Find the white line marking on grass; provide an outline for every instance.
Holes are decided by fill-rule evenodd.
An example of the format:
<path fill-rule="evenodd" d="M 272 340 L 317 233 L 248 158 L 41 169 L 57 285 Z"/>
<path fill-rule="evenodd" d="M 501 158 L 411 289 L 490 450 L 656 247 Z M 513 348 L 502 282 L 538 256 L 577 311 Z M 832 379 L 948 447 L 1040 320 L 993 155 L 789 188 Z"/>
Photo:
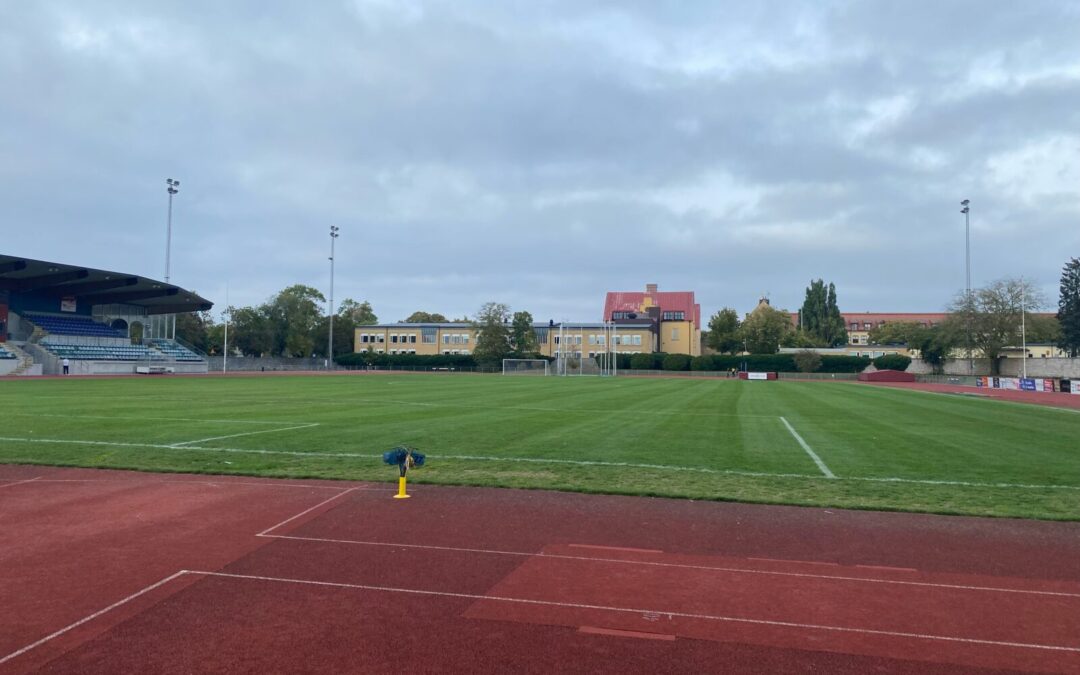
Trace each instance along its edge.
<path fill-rule="evenodd" d="M 462 455 L 428 454 L 431 459 L 504 462 L 512 462 L 645 469 L 765 478 L 800 479 L 900 483 L 981 488 L 1061 490 L 1080 490 L 1080 486 L 1068 485 L 993 483 L 949 480 L 915 479 L 892 477 L 830 477 L 814 474 L 760 472 L 671 465 L 539 458 Z M 0 437 L 0 441 L 48 444 L 63 444 L 128 448 L 147 448 L 196 452 L 277 455 L 301 457 L 364 459 L 382 459 L 382 454 L 315 452 L 192 446 L 175 446 L 162 444 L 16 437 Z"/>
<path fill-rule="evenodd" d="M 0 659 L 0 664 L 4 663 L 84 624 L 95 619 L 108 612 L 175 579 L 190 572 L 181 570 L 122 599 L 65 627 L 50 634 Z"/>
<path fill-rule="evenodd" d="M 287 427 L 270 429 L 219 436 L 199 439 L 171 444 L 172 447 L 176 447 L 212 441 L 253 435 L 287 431 L 292 430 L 312 428 L 319 425 L 319 423 L 305 423 L 300 425 Z"/>
<path fill-rule="evenodd" d="M 789 432 L 796 440 L 806 453 L 811 457 L 814 462 L 826 477 L 832 479 L 836 478 L 835 474 L 829 469 L 821 459 L 811 448 L 786 419 L 785 417 L 781 416 L 780 419 Z"/>
<path fill-rule="evenodd" d="M 254 536 L 273 536 L 266 534 L 283 526 L 288 523 L 301 517 L 331 502 L 340 498 L 349 493 L 357 490 L 357 488 L 349 488 L 305 510 L 262 531 Z"/>
<path fill-rule="evenodd" d="M 665 616 L 733 623 L 750 624 L 836 632 L 865 634 L 962 643 L 1080 653 L 1080 647 L 990 640 L 949 636 L 815 624 L 663 610 L 620 607 L 519 598 L 500 596 L 356 584 L 217 572 L 191 571 L 206 576 L 361 590 L 498 602 L 639 614 L 653 613 Z"/>
<path fill-rule="evenodd" d="M 548 558 L 581 561 L 613 563 L 654 567 L 802 578 L 858 582 L 879 584 L 939 588 L 957 590 L 994 592 L 1075 598 L 1080 598 L 1080 593 L 958 584 L 859 577 L 836 574 L 818 574 L 806 572 L 793 572 L 704 565 L 570 555 L 540 552 L 527 552 L 417 544 L 367 541 L 287 535 L 264 534 L 260 533 L 259 537 L 301 541 L 309 541 L 379 547 L 429 550 L 524 557 Z M 788 561 L 754 558 L 747 560 L 771 560 L 782 563 L 817 564 L 842 567 L 835 563 L 815 563 L 811 561 Z M 892 568 L 857 565 L 856 567 L 907 571 L 909 568 Z"/>
<path fill-rule="evenodd" d="M 38 476 L 38 477 L 1 484 L 0 483 L 0 488 L 4 488 L 22 484 L 41 480 L 42 476 Z"/>

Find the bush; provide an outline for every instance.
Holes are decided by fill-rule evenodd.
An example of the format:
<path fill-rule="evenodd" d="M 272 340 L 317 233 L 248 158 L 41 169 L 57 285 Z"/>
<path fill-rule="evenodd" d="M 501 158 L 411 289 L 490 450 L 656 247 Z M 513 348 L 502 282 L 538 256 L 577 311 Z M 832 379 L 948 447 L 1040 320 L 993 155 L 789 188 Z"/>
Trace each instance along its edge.
<path fill-rule="evenodd" d="M 690 369 L 694 371 L 711 371 L 716 370 L 714 362 L 714 357 L 711 355 L 700 355 L 702 356 L 692 357 L 690 364 Z"/>
<path fill-rule="evenodd" d="M 818 372 L 833 373 L 855 373 L 862 372 L 866 367 L 870 365 L 871 361 L 868 357 L 826 355 L 822 357 L 822 364 Z"/>
<path fill-rule="evenodd" d="M 472 355 L 423 355 L 407 354 L 391 355 L 366 352 L 341 355 L 335 358 L 335 363 L 343 366 L 364 367 L 368 366 L 391 367 L 444 368 L 475 368 L 477 364 Z"/>
<path fill-rule="evenodd" d="M 821 355 L 814 351 L 809 349 L 803 349 L 795 354 L 793 358 L 797 367 L 800 372 L 809 373 L 818 370 L 822 364 L 822 359 Z"/>
<path fill-rule="evenodd" d="M 888 354 L 873 359 L 873 365 L 880 370 L 894 370 L 905 371 L 912 361 L 910 357 L 898 354 Z"/>
<path fill-rule="evenodd" d="M 672 371 L 684 371 L 689 370 L 691 361 L 691 356 L 683 354 L 667 354 L 663 356 L 662 365 L 663 370 Z"/>
<path fill-rule="evenodd" d="M 637 370 L 649 370 L 656 369 L 657 364 L 653 354 L 649 353 L 639 353 L 631 356 L 630 361 L 630 368 Z"/>

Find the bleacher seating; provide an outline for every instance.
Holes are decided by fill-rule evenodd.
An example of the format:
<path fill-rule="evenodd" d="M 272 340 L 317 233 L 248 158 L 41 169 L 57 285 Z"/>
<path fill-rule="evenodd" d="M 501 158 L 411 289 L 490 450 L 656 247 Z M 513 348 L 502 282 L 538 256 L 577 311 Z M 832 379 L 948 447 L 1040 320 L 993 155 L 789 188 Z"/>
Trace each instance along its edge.
<path fill-rule="evenodd" d="M 97 322 L 87 317 L 75 316 L 60 316 L 28 313 L 23 316 L 49 334 L 58 335 L 95 337 L 121 338 L 126 337 L 124 333 Z"/>
<path fill-rule="evenodd" d="M 60 358 L 67 358 L 73 360 L 100 360 L 123 361 L 163 361 L 167 358 L 160 352 L 142 345 L 71 345 L 51 343 L 47 344 L 43 343 L 41 345 Z"/>
<path fill-rule="evenodd" d="M 11 352 L 6 350 L 1 344 L 0 346 L 0 359 L 13 359 L 17 358 L 16 355 Z"/>
<path fill-rule="evenodd" d="M 162 352 L 165 356 L 170 357 L 177 361 L 188 362 L 198 362 L 203 361 L 202 357 L 176 342 L 171 340 L 160 339 L 148 340 L 148 342 L 151 346 Z"/>

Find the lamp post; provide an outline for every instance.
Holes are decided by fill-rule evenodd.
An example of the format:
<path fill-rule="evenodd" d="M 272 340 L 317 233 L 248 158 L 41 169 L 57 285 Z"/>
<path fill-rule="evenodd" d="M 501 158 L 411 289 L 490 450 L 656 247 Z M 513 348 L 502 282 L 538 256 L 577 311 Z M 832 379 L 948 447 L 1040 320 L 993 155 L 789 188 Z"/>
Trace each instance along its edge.
<path fill-rule="evenodd" d="M 335 242 L 338 237 L 339 227 L 330 225 L 331 250 L 331 254 L 329 258 L 331 274 L 330 281 L 329 308 L 329 324 L 328 347 L 328 354 L 326 364 L 328 370 L 333 360 L 333 331 L 334 309 L 334 272 Z"/>
<path fill-rule="evenodd" d="M 168 198 L 167 225 L 166 256 L 166 261 L 165 280 L 166 284 L 170 283 L 171 265 L 171 240 L 172 218 L 172 208 L 173 196 L 178 193 L 179 181 L 171 178 L 166 178 Z M 175 313 L 171 322 L 165 317 L 166 323 L 164 327 L 165 337 L 169 338 L 169 323 L 171 323 L 172 332 L 172 339 L 175 339 Z"/>
<path fill-rule="evenodd" d="M 965 218 L 965 301 L 968 307 L 968 316 L 966 320 L 967 336 L 966 350 L 969 358 L 969 373 L 973 373 L 973 359 L 971 337 L 971 319 L 970 314 L 973 310 L 972 295 L 972 286 L 970 264 L 970 200 L 964 198 L 961 202 L 962 207 L 961 212 Z"/>

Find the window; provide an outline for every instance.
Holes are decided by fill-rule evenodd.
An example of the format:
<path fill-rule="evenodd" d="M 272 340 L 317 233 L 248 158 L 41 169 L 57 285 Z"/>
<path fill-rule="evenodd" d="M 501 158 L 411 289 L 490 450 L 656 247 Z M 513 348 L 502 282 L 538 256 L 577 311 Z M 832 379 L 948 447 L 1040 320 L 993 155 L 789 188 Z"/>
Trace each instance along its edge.
<path fill-rule="evenodd" d="M 559 343 L 560 345 L 560 338 L 557 334 L 554 338 L 554 344 L 558 345 Z"/>
<path fill-rule="evenodd" d="M 602 335 L 598 335 L 600 336 L 596 336 L 596 344 L 600 345 L 601 346 L 605 346 L 606 344 L 606 336 Z"/>
<path fill-rule="evenodd" d="M 443 344 L 450 344 L 450 335 L 448 334 L 443 334 L 442 339 Z"/>
<path fill-rule="evenodd" d="M 872 328 L 872 324 L 868 322 L 864 322 L 863 326 L 864 328 L 864 330 L 869 330 Z"/>
<path fill-rule="evenodd" d="M 368 343 L 368 338 L 369 338 L 368 334 L 361 334 L 360 339 L 361 343 Z"/>
<path fill-rule="evenodd" d="M 849 328 L 849 329 L 853 331 L 857 331 L 859 329 L 859 325 L 858 322 L 851 322 Z"/>
<path fill-rule="evenodd" d="M 681 321 L 685 320 L 685 312 L 681 311 L 670 311 L 668 312 L 663 312 L 662 316 L 662 320 L 667 321 Z"/>
<path fill-rule="evenodd" d="M 632 338 L 632 344 L 636 346 L 638 346 L 642 344 L 642 336 L 640 335 L 633 335 Z"/>
<path fill-rule="evenodd" d="M 631 319 L 630 312 L 621 311 L 623 312 L 614 312 L 612 315 L 612 320 L 622 320 Z"/>
<path fill-rule="evenodd" d="M 398 341 L 398 335 L 395 334 L 390 336 L 390 342 L 393 343 L 397 343 Z"/>
<path fill-rule="evenodd" d="M 677 328 L 672 328 L 671 331 L 671 340 L 674 341 L 679 341 L 679 329 Z"/>
<path fill-rule="evenodd" d="M 409 337 L 409 343 L 415 344 L 416 342 L 416 334 L 411 334 L 407 337 Z"/>
<path fill-rule="evenodd" d="M 379 343 L 384 343 L 385 341 L 385 335 L 381 334 L 380 334 L 376 336 L 378 344 Z"/>
<path fill-rule="evenodd" d="M 470 336 L 468 334 L 464 334 L 462 335 L 463 341 L 462 339 L 463 344 L 469 344 L 469 340 Z"/>

